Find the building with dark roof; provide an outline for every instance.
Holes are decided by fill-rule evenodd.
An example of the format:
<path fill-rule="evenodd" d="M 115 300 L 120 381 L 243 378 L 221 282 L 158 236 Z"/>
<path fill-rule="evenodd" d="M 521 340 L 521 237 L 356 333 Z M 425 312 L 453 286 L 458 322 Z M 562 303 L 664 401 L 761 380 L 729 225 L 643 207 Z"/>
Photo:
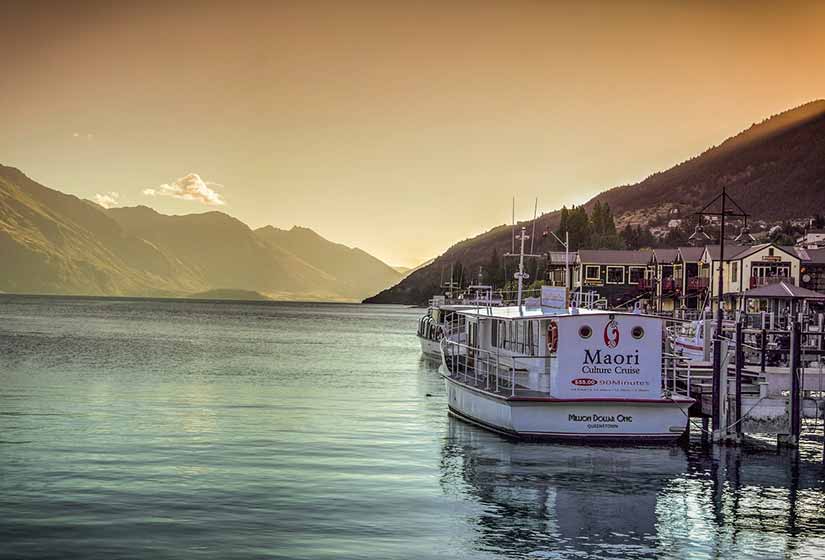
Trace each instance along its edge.
<path fill-rule="evenodd" d="M 573 273 L 575 266 L 577 252 L 552 251 L 546 254 L 546 276 L 545 280 L 548 285 L 557 286 L 573 286 Z"/>
<path fill-rule="evenodd" d="M 680 247 L 675 249 L 666 248 L 654 250 L 645 286 L 649 289 L 653 306 L 658 312 L 672 312 L 680 309 L 687 310 L 699 310 L 704 302 L 705 292 L 708 282 L 700 277 L 700 260 L 704 249 L 697 247 Z"/>
<path fill-rule="evenodd" d="M 596 291 L 599 295 L 607 300 L 608 306 L 613 307 L 641 298 L 645 295 L 640 286 L 645 278 L 652 255 L 652 251 L 612 250 L 578 250 L 573 275 L 573 288 L 585 291 Z"/>

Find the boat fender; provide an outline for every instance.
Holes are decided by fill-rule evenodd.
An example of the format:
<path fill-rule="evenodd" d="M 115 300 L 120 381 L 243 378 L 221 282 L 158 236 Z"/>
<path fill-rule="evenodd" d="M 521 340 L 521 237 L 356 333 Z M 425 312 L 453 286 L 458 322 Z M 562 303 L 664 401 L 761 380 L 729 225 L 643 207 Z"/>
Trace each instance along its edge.
<path fill-rule="evenodd" d="M 556 352 L 558 344 L 558 327 L 557 322 L 552 320 L 548 322 L 547 333 L 547 347 L 548 351 L 552 353 Z"/>

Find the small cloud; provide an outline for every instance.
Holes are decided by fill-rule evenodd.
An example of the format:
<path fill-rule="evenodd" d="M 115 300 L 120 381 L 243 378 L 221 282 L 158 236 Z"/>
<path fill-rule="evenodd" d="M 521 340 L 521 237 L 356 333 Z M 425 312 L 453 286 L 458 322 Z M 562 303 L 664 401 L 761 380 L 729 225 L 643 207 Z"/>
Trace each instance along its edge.
<path fill-rule="evenodd" d="M 119 192 L 111 192 L 103 193 L 99 193 L 94 196 L 94 201 L 99 205 L 106 209 L 114 207 L 119 205 Z"/>
<path fill-rule="evenodd" d="M 78 137 L 81 135 L 77 132 L 74 132 L 73 135 L 73 137 L 77 138 Z"/>
<path fill-rule="evenodd" d="M 163 184 L 156 188 L 146 188 L 141 193 L 147 196 L 169 196 L 180 199 L 197 201 L 207 205 L 211 205 L 216 206 L 225 204 L 225 201 L 221 195 L 215 191 L 212 187 L 222 187 L 222 185 L 215 183 L 203 181 L 199 174 L 191 173 L 178 179 L 170 184 Z"/>

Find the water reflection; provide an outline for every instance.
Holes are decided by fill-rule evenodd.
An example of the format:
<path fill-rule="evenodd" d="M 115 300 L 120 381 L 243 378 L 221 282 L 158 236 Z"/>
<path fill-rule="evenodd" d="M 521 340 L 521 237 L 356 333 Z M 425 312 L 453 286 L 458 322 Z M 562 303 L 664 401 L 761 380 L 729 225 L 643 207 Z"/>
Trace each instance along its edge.
<path fill-rule="evenodd" d="M 643 448 L 617 448 L 511 442 L 451 418 L 441 453 L 442 489 L 447 493 L 475 501 L 481 506 L 471 524 L 476 530 L 473 546 L 478 552 L 497 552 L 510 557 L 603 558 L 722 556 L 765 558 L 817 554 L 824 550 L 825 541 L 816 535 L 825 529 L 821 469 L 818 464 L 793 462 L 788 456 L 771 453 L 746 453 L 732 448 L 706 452 L 699 447 Z"/>

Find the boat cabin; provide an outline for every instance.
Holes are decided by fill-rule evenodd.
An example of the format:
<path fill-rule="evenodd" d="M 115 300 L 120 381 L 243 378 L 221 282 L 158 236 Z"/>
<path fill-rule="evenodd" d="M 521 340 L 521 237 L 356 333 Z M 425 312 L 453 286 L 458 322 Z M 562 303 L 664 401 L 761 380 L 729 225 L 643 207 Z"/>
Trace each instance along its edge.
<path fill-rule="evenodd" d="M 466 345 L 448 341 L 445 350 L 445 362 L 449 369 L 470 368 L 476 376 L 488 376 L 483 383 L 499 390 L 564 398 L 597 398 L 606 397 L 661 398 L 663 321 L 656 317 L 632 313 L 615 313 L 588 309 L 511 306 L 505 307 L 457 311 L 456 318 L 463 317 Z"/>

